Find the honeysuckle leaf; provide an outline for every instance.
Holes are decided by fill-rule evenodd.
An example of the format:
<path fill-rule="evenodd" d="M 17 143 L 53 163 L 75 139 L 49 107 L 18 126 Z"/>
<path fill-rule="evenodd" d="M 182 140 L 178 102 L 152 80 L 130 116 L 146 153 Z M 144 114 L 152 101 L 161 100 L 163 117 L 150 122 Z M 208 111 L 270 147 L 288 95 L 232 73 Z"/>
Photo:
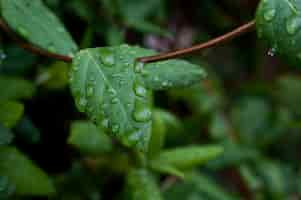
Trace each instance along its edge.
<path fill-rule="evenodd" d="M 26 157 L 19 151 L 13 147 L 0 147 L 0 176 L 4 176 L 8 177 L 9 181 L 16 186 L 16 193 L 22 195 L 38 195 L 36 196 L 44 195 L 48 195 L 54 193 L 54 187 L 51 182 L 47 175 L 30 160 Z"/>
<path fill-rule="evenodd" d="M 301 25 L 301 0 L 261 0 L 256 15 L 256 21 L 258 36 L 268 41 L 268 42 L 271 47 L 273 52 L 280 55 L 290 63 L 297 66 L 301 64 L 301 35 L 300 31 Z"/>
<path fill-rule="evenodd" d="M 160 162 L 157 162 L 153 161 L 155 162 L 151 162 L 150 166 L 152 170 L 153 170 L 157 172 L 162 174 L 166 174 L 176 176 L 182 178 L 184 178 L 184 172 L 183 172 L 175 167 L 176 166 L 173 166 L 169 164 Z"/>
<path fill-rule="evenodd" d="M 205 163 L 217 157 L 223 153 L 223 148 L 219 146 L 213 146 L 207 145 L 209 146 L 191 146 L 179 148 L 168 150 L 162 151 L 157 157 L 152 160 L 152 163 L 162 163 L 162 165 L 169 165 L 179 169 L 185 169 L 197 166 Z"/>
<path fill-rule="evenodd" d="M 33 84 L 29 81 L 19 78 L 4 76 L 0 76 L 0 89 L 1 93 L 0 97 L 0 101 L 14 100 L 19 99 L 28 98 L 32 97 L 35 91 L 35 88 Z"/>
<path fill-rule="evenodd" d="M 70 35 L 66 30 L 64 26 L 56 16 L 45 6 L 41 0 L 1 0 L 0 3 L 1 12 L 2 16 L 11 28 L 14 30 L 26 40 L 40 47 L 53 53 L 72 56 L 77 50 L 77 46 L 73 40 Z"/>
<path fill-rule="evenodd" d="M 77 108 L 82 112 L 86 112 L 91 119 L 98 125 L 115 137 L 119 139 L 123 144 L 135 147 L 141 150 L 146 150 L 148 145 L 150 135 L 152 114 L 151 109 L 151 91 L 146 88 L 159 89 L 167 89 L 171 87 L 181 87 L 196 83 L 203 77 L 204 73 L 202 69 L 197 66 L 184 61 L 174 60 L 144 65 L 136 61 L 137 57 L 152 55 L 153 51 L 148 50 L 141 48 L 124 45 L 118 46 L 82 50 L 75 56 L 70 75 L 70 83 L 73 96 L 76 100 Z"/>
<path fill-rule="evenodd" d="M 162 200 L 161 193 L 159 188 L 154 177 L 146 170 L 144 169 L 134 169 L 128 174 L 127 178 L 126 191 L 126 200 Z"/>
<path fill-rule="evenodd" d="M 22 116 L 24 111 L 24 106 L 21 104 L 17 102 L 9 101 L 5 102 L 0 102 L 0 123 L 1 123 L 7 128 L 11 128 L 15 126 Z"/>
<path fill-rule="evenodd" d="M 130 146 L 134 146 L 138 149 L 142 150 L 146 150 L 150 135 L 151 127 L 151 93 L 143 86 L 140 74 L 135 72 L 134 67 L 134 56 L 137 52 L 133 49 L 127 46 L 118 46 L 120 47 L 103 48 L 89 49 L 81 51 L 76 55 L 71 72 L 71 90 L 76 100 L 77 108 L 82 112 L 86 112 L 90 118 L 100 126 L 107 132 L 116 137 L 124 144 Z"/>
<path fill-rule="evenodd" d="M 98 128 L 92 123 L 88 121 L 77 121 L 72 123 L 71 128 L 71 134 L 68 140 L 68 142 L 78 148 L 81 152 L 94 155 L 110 151 L 112 148 L 112 142 L 109 137 L 105 134 Z"/>

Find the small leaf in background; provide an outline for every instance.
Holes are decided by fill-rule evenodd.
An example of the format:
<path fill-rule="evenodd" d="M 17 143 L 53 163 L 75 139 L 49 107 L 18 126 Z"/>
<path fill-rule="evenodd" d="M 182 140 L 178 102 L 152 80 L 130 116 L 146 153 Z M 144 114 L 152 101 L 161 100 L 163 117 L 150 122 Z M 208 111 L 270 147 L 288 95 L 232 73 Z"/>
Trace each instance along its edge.
<path fill-rule="evenodd" d="M 127 176 L 125 193 L 127 198 L 124 199 L 128 200 L 163 200 L 161 196 L 161 193 L 159 188 L 154 177 L 149 172 L 144 169 L 133 169 L 133 170 L 129 172 L 128 176 Z"/>
<path fill-rule="evenodd" d="M 152 170 L 158 173 L 166 175 L 171 175 L 176 176 L 180 178 L 184 179 L 184 172 L 183 172 L 179 169 L 178 169 L 174 166 L 168 163 L 156 162 L 151 162 L 150 166 Z"/>
<path fill-rule="evenodd" d="M 297 182 L 296 178 L 292 173 L 292 169 L 282 163 L 261 159 L 256 162 L 256 171 L 261 177 L 267 192 L 267 199 L 280 200 L 285 199 L 289 199 L 289 196 L 294 194 L 297 190 Z"/>
<path fill-rule="evenodd" d="M 56 62 L 54 63 L 45 69 L 46 68 L 42 68 L 36 80 L 36 82 L 38 85 L 42 85 L 47 88 L 52 89 L 63 89 L 67 87 L 68 83 L 68 79 L 69 65 L 68 63 L 60 62 Z"/>
<path fill-rule="evenodd" d="M 81 162 L 76 162 L 72 164 L 71 168 L 62 175 L 56 177 L 56 185 L 58 189 L 55 195 L 54 199 L 71 200 L 102 200 L 101 190 L 100 192 L 101 185 L 99 185 L 99 177 L 95 177 L 95 174 L 91 173 L 87 168 L 83 166 Z"/>
<path fill-rule="evenodd" d="M 5 76 L 1 76 L 0 74 L 0 89 L 1 93 L 0 97 L 0 101 L 12 100 L 28 98 L 32 97 L 35 92 L 35 88 L 33 84 L 29 81 L 25 80 L 21 78 L 11 77 Z"/>
<path fill-rule="evenodd" d="M 40 131 L 27 116 L 24 116 L 18 123 L 15 128 L 14 130 L 16 137 L 26 143 L 31 144 L 37 144 L 40 140 L 41 135 Z"/>
<path fill-rule="evenodd" d="M 33 70 L 35 62 L 37 62 L 37 56 L 15 45 L 10 45 L 6 47 L 5 48 L 5 54 L 6 56 L 1 66 L 0 67 L 0 71 L 2 74 L 9 75 L 28 75 Z"/>
<path fill-rule="evenodd" d="M 24 110 L 24 106 L 17 102 L 10 101 L 6 102 L 0 102 L 0 123 L 2 123 L 5 127 L 10 128 L 14 127 L 21 118 L 23 114 Z"/>
<path fill-rule="evenodd" d="M 41 0 L 1 0 L 1 13 L 3 17 L 10 27 L 16 31 L 20 35 L 25 39 L 40 47 L 53 53 L 72 56 L 77 50 L 77 46 L 73 40 L 68 32 L 66 31 L 64 26 L 54 14 L 45 6 Z"/>
<path fill-rule="evenodd" d="M 154 163 L 160 163 L 169 165 L 179 169 L 185 169 L 195 167 L 197 166 L 205 163 L 220 156 L 223 152 L 223 148 L 219 146 L 207 145 L 208 146 L 204 145 L 200 146 L 180 147 L 174 149 L 168 150 L 164 150 L 156 157 L 151 161 Z"/>
<path fill-rule="evenodd" d="M 160 0 L 150 0 L 146 1 L 132 0 L 127 1 L 121 0 L 117 0 L 114 5 L 109 6 L 111 7 L 115 6 L 118 12 L 118 13 L 126 25 L 140 32 L 147 33 L 153 33 L 164 36 L 169 36 L 170 34 L 168 31 L 152 22 L 150 22 L 149 18 L 156 14 L 160 13 L 161 14 L 164 7 L 164 2 Z"/>
<path fill-rule="evenodd" d="M 7 200 L 12 199 L 12 196 L 15 191 L 15 187 L 9 180 L 6 176 L 0 176 L 0 199 L 3 200 Z"/>
<path fill-rule="evenodd" d="M 258 147 L 265 147 L 280 138 L 283 134 L 287 128 L 290 122 L 290 114 L 285 110 L 280 110 L 275 111 L 272 106 L 269 102 L 262 98 L 258 97 L 243 97 L 234 106 L 232 110 L 232 119 L 233 125 L 239 135 L 241 142 L 245 144 L 252 145 L 258 145 Z M 249 122 L 252 121 L 252 123 Z"/>
<path fill-rule="evenodd" d="M 220 91 L 211 88 L 215 88 L 212 84 L 210 80 L 206 80 L 201 84 L 179 90 L 172 90 L 168 93 L 172 98 L 180 100 L 184 100 L 188 105 L 191 111 L 199 115 L 203 115 L 206 114 L 211 113 L 221 108 L 225 101 Z"/>
<path fill-rule="evenodd" d="M 198 82 L 204 76 L 204 71 L 197 66 L 184 61 L 176 60 L 165 61 L 146 65 L 136 62 L 136 58 L 143 56 L 152 55 L 153 51 L 147 50 L 142 48 L 125 45 L 119 46 L 84 50 L 77 54 L 74 60 L 70 78 L 71 89 L 79 111 L 86 112 L 93 121 L 102 126 L 125 144 L 129 146 L 134 146 L 141 150 L 146 150 L 149 142 L 151 121 L 151 103 L 150 94 L 152 93 L 145 88 L 143 82 L 149 87 L 154 89 L 165 89 L 173 87 L 181 87 L 190 85 Z"/>
<path fill-rule="evenodd" d="M 230 140 L 226 140 L 219 144 L 220 145 L 224 148 L 224 153 L 219 157 L 213 160 L 209 161 L 208 166 L 211 169 L 220 169 L 238 165 L 245 163 L 246 161 L 250 161 L 256 159 L 259 155 L 258 151 L 255 148 L 253 149 L 244 145 L 240 144 L 238 144 Z"/>
<path fill-rule="evenodd" d="M 13 147 L 0 147 L 0 176 L 7 176 L 10 182 L 16 186 L 16 193 L 22 195 L 37 195 L 37 196 L 53 194 L 55 190 L 48 176 L 39 168 L 19 151 Z"/>
<path fill-rule="evenodd" d="M 185 176 L 185 180 L 180 182 L 180 181 L 173 185 L 164 192 L 164 196 L 165 200 L 204 200 L 202 199 L 211 200 L 238 200 L 238 198 L 227 192 L 222 189 L 220 185 L 219 185 L 211 178 L 205 175 L 194 172 L 193 173 L 187 174 Z"/>
<path fill-rule="evenodd" d="M 154 110 L 153 115 L 152 132 L 150 141 L 148 154 L 150 158 L 151 158 L 157 155 L 161 150 L 164 144 L 165 140 L 165 135 L 167 130 L 164 122 L 160 114 L 157 110 Z"/>
<path fill-rule="evenodd" d="M 14 137 L 13 133 L 10 130 L 5 127 L 0 123 L 0 146 L 10 144 L 12 141 Z"/>
<path fill-rule="evenodd" d="M 295 75 L 287 75 L 281 77 L 277 80 L 277 84 L 275 90 L 275 96 L 280 103 L 287 107 L 293 112 L 297 114 L 299 116 L 301 116 L 301 107 L 300 109 L 301 95 L 300 93 L 301 89 L 301 78 Z"/>
<path fill-rule="evenodd" d="M 297 67 L 301 64 L 301 48 L 300 44 L 301 38 L 299 31 L 301 24 L 301 0 L 288 1 L 290 0 L 261 0 L 257 10 L 256 17 L 256 21 L 258 36 L 268 41 L 269 44 L 272 49 L 270 54 L 278 54 L 283 57 L 289 62 L 293 65 Z"/>
<path fill-rule="evenodd" d="M 72 123 L 71 128 L 71 135 L 69 136 L 68 143 L 73 145 L 77 148 L 83 153 L 85 153 L 95 155 L 111 151 L 113 147 L 111 139 L 105 134 L 104 134 L 102 130 L 98 128 L 92 123 L 88 121 L 77 121 Z"/>

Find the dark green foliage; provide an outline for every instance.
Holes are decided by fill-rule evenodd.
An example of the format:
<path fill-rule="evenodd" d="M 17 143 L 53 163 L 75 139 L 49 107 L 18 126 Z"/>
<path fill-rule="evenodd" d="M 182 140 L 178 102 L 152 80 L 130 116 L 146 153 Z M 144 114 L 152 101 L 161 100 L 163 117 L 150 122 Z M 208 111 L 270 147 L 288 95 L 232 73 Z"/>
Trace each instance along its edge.
<path fill-rule="evenodd" d="M 230 0 L 193 0 L 189 1 L 141 0 L 0 0 L 1 21 L 7 24 L 11 32 L 3 31 L 0 23 L 0 200 L 183 200 L 296 200 L 301 198 L 300 152 L 301 138 L 301 109 L 300 46 L 301 0 L 270 0 L 252 1 Z M 185 47 L 214 37 L 230 30 L 245 21 L 251 20 L 254 16 L 260 41 L 253 32 L 219 46 L 181 58 L 149 63 L 138 62 L 138 58 Z M 64 62 L 53 57 L 53 53 L 63 56 L 72 62 Z M 34 52 L 22 48 L 21 42 L 38 49 Z M 47 57 L 38 53 L 41 49 L 50 53 Z M 278 56 L 284 60 L 279 62 Z"/>

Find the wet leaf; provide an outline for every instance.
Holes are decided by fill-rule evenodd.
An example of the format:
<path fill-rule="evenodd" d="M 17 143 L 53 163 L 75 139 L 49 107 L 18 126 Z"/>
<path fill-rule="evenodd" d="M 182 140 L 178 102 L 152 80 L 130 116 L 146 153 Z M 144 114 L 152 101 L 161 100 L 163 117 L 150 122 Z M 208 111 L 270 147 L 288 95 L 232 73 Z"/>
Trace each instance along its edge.
<path fill-rule="evenodd" d="M 300 31 L 301 25 L 301 0 L 261 0 L 256 15 L 256 21 L 258 36 L 268 41 L 271 49 L 269 54 L 273 56 L 278 54 L 290 63 L 295 66 L 301 65 L 301 35 Z"/>
<path fill-rule="evenodd" d="M 64 26 L 56 16 L 45 6 L 41 0 L 1 0 L 1 13 L 3 17 L 10 27 L 14 30 L 21 36 L 25 39 L 38 46 L 53 53 L 72 56 L 77 50 L 77 47 L 75 43 L 72 39 L 70 35 L 66 30 Z"/>

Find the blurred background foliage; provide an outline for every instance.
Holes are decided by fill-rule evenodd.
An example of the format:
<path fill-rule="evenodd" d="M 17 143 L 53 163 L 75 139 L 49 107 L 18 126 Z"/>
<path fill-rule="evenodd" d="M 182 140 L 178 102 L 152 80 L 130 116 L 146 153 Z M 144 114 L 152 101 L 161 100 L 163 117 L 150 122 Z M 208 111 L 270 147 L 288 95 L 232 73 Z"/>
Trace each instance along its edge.
<path fill-rule="evenodd" d="M 200 52 L 187 58 L 193 62 L 205 65 L 209 75 L 206 80 L 191 88 L 155 93 L 155 105 L 160 108 L 155 115 L 155 123 L 157 130 L 166 135 L 165 147 L 173 147 L 191 144 L 221 144 L 225 150 L 223 155 L 200 168 L 188 170 L 184 180 L 169 176 L 154 177 L 160 182 L 160 188 L 166 200 L 232 200 L 236 199 L 265 200 L 296 200 L 301 198 L 301 131 L 301 79 L 299 67 L 290 68 L 275 56 L 269 56 L 269 50 L 263 41 L 258 40 L 255 33 L 250 33 L 224 45 Z M 132 188 L 133 182 L 125 183 L 125 173 L 130 167 L 131 160 L 125 150 L 89 123 L 83 115 L 76 111 L 68 86 L 68 64 L 37 56 L 22 50 L 4 34 L 0 33 L 1 50 L 0 55 L 0 146 L 12 144 L 0 151 L 0 199 L 41 199 L 88 200 L 123 199 L 125 184 Z M 159 51 L 165 51 L 187 47 L 222 34 L 253 18 L 258 1 L 253 0 L 78 0 L 45 0 L 44 3 L 59 16 L 81 48 L 115 45 L 125 43 L 139 45 Z M 48 197 L 35 197 L 46 193 L 53 194 Z M 31 183 L 25 182 L 31 175 Z M 11 179 L 19 185 L 12 184 Z"/>

